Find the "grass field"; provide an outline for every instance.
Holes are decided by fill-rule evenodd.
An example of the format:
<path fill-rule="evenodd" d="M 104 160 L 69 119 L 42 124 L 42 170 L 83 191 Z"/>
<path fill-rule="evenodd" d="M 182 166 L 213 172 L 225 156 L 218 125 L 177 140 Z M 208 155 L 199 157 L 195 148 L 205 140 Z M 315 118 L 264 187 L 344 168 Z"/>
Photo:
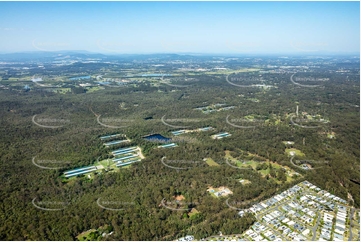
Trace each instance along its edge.
<path fill-rule="evenodd" d="M 266 161 L 253 161 L 255 160 L 240 161 L 230 155 L 229 151 L 225 151 L 226 155 L 224 156 L 239 167 L 242 167 L 246 168 L 250 166 L 264 177 L 266 177 L 269 173 L 270 175 L 270 168 L 268 167 L 267 169 L 263 170 L 256 170 L 257 165 L 261 163 L 266 162 L 268 166 L 271 164 L 274 170 L 284 169 L 288 172 L 286 172 L 287 182 L 293 181 L 295 179 L 290 175 L 287 174 L 290 173 L 294 173 L 294 171 L 288 167 L 280 165 L 274 162 L 272 162 L 266 159 Z M 260 157 L 256 154 L 247 153 L 251 156 L 256 157 Z M 277 183 L 281 183 L 282 182 L 278 180 L 274 178 L 273 178 Z"/>
<path fill-rule="evenodd" d="M 116 165 L 114 163 L 111 159 L 104 159 L 106 160 L 102 160 L 98 162 L 94 163 L 94 166 L 98 166 L 102 165 L 105 169 L 108 165 L 108 163 L 111 167 Z"/>
<path fill-rule="evenodd" d="M 67 94 L 65 93 L 71 92 L 71 88 L 54 88 L 52 91 L 56 93 L 63 94 Z"/>
<path fill-rule="evenodd" d="M 259 162 L 251 160 L 244 161 L 240 161 L 235 158 L 231 156 L 229 151 L 225 151 L 226 155 L 225 154 L 225 158 L 236 164 L 238 167 L 242 167 L 247 168 L 249 166 L 250 166 L 254 169 L 256 169 L 256 167 L 259 163 Z M 249 153 L 249 155 L 253 156 L 253 155 Z"/>
<path fill-rule="evenodd" d="M 206 158 L 204 159 L 209 166 L 219 166 L 219 164 L 215 162 L 212 158 Z"/>
<path fill-rule="evenodd" d="M 224 70 L 208 71 L 203 73 L 206 74 L 210 74 L 208 75 L 217 74 L 228 74 L 226 75 L 236 73 L 250 72 L 253 72 L 261 70 L 262 69 L 254 68 L 242 68 L 244 69 L 234 70 L 228 69 Z"/>
<path fill-rule="evenodd" d="M 255 119 L 254 115 L 248 115 L 243 117 L 245 118 L 243 119 L 249 119 L 247 120 L 253 121 Z"/>
<path fill-rule="evenodd" d="M 82 233 L 75 237 L 80 241 L 86 241 L 88 237 L 88 236 L 91 232 L 95 232 L 97 230 L 95 229 L 91 229 L 87 231 Z M 85 236 L 85 240 L 84 238 Z"/>
<path fill-rule="evenodd" d="M 191 212 L 188 213 L 188 216 L 191 217 L 199 213 L 200 212 L 196 209 L 194 207 L 191 211 Z"/>
<path fill-rule="evenodd" d="M 115 172 L 119 171 L 120 168 L 116 167 L 116 163 L 115 163 L 110 159 L 103 159 L 105 160 L 98 161 L 93 164 L 94 167 L 95 165 L 98 169 L 95 172 L 101 172 L 105 169 L 107 169 L 108 165 L 111 170 L 107 172 Z M 62 181 L 64 182 L 68 182 L 69 184 L 77 179 L 77 176 L 69 177 L 71 178 L 65 178 L 62 174 Z M 87 173 L 83 175 L 88 178 L 88 176 L 90 176 L 89 180 L 94 178 L 94 170 L 93 172 Z M 131 166 L 129 165 L 128 166 L 124 166 L 121 168 L 128 168 Z"/>
<path fill-rule="evenodd" d="M 104 87 L 98 87 L 100 86 L 96 87 L 87 87 L 86 90 L 87 88 L 87 93 L 91 93 L 97 91 L 105 89 Z"/>
<path fill-rule="evenodd" d="M 246 185 L 251 183 L 249 180 L 240 178 L 239 180 L 242 185 Z"/>
<path fill-rule="evenodd" d="M 294 152 L 295 156 L 302 157 L 306 156 L 305 155 L 303 152 L 297 149 L 293 148 L 286 148 L 285 151 L 286 154 L 290 156 L 291 156 L 291 152 Z"/>
<path fill-rule="evenodd" d="M 117 167 L 115 162 L 112 161 L 112 159 L 107 159 L 94 163 L 94 166 L 103 166 L 103 169 L 106 169 L 108 166 L 109 164 L 109 168 L 113 170 L 109 171 L 110 172 L 116 172 L 123 168 L 126 169 L 130 168 L 132 164 L 127 165 L 125 166 Z"/>
<path fill-rule="evenodd" d="M 12 81 L 18 81 L 20 79 L 18 78 L 11 77 L 7 80 Z"/>
<path fill-rule="evenodd" d="M 329 133 L 327 133 L 327 138 L 331 139 L 335 138 L 335 133 L 333 132 Z"/>

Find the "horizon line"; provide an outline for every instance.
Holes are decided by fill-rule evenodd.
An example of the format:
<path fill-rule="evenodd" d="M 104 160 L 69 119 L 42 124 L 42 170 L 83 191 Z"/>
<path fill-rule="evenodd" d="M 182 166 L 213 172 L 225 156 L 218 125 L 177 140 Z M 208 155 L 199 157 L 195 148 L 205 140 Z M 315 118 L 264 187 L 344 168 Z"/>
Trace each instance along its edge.
<path fill-rule="evenodd" d="M 65 53 L 90 54 L 109 55 L 109 56 L 114 55 L 158 55 L 156 54 L 164 55 L 168 54 L 172 55 L 360 55 L 360 51 L 341 52 L 337 51 L 333 52 L 327 51 L 311 51 L 289 52 L 230 52 L 191 52 L 193 51 L 185 52 L 187 51 L 181 52 L 163 52 L 159 51 L 149 52 L 126 52 L 128 53 L 120 52 L 100 52 L 85 50 L 51 50 L 47 51 L 41 50 L 23 50 L 19 51 L 0 51 L 0 55 L 13 54 L 37 54 L 56 53 L 58 54 Z"/>

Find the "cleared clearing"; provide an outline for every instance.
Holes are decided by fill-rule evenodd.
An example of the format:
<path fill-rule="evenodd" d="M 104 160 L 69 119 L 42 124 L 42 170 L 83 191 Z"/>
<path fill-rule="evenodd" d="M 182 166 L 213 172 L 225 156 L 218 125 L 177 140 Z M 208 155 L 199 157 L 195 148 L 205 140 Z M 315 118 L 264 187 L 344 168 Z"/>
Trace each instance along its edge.
<path fill-rule="evenodd" d="M 204 160 L 206 161 L 207 165 L 212 166 L 219 166 L 219 164 L 215 162 L 212 158 L 205 158 Z"/>

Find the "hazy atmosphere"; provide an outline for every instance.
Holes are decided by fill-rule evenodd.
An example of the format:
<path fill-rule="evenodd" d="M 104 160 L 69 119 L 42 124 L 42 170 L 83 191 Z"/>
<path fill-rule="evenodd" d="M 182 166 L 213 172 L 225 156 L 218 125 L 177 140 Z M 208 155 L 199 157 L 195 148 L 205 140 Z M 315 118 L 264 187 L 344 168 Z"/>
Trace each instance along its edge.
<path fill-rule="evenodd" d="M 153 53 L 166 52 L 183 53 L 187 52 L 202 53 L 296 53 L 308 52 L 329 53 L 359 53 L 360 11 L 359 2 L 0 2 L 0 52 L 36 51 L 81 50 L 102 53 Z"/>
<path fill-rule="evenodd" d="M 360 241 L 360 2 L 0 2 L 0 241 L 292 241 Z"/>

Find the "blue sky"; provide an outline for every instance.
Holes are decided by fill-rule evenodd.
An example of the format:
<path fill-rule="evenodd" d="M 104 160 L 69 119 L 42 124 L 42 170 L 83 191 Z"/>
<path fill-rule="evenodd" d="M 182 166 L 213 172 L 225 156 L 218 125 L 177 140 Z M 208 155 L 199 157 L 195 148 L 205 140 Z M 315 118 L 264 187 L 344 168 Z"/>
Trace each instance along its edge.
<path fill-rule="evenodd" d="M 188 52 L 199 53 L 244 53 L 248 54 L 269 53 L 358 53 L 360 49 L 360 2 L 354 2 L 60 2 L 0 2 L 0 52 L 76 50 L 84 50 L 101 53 L 184 53 Z"/>

